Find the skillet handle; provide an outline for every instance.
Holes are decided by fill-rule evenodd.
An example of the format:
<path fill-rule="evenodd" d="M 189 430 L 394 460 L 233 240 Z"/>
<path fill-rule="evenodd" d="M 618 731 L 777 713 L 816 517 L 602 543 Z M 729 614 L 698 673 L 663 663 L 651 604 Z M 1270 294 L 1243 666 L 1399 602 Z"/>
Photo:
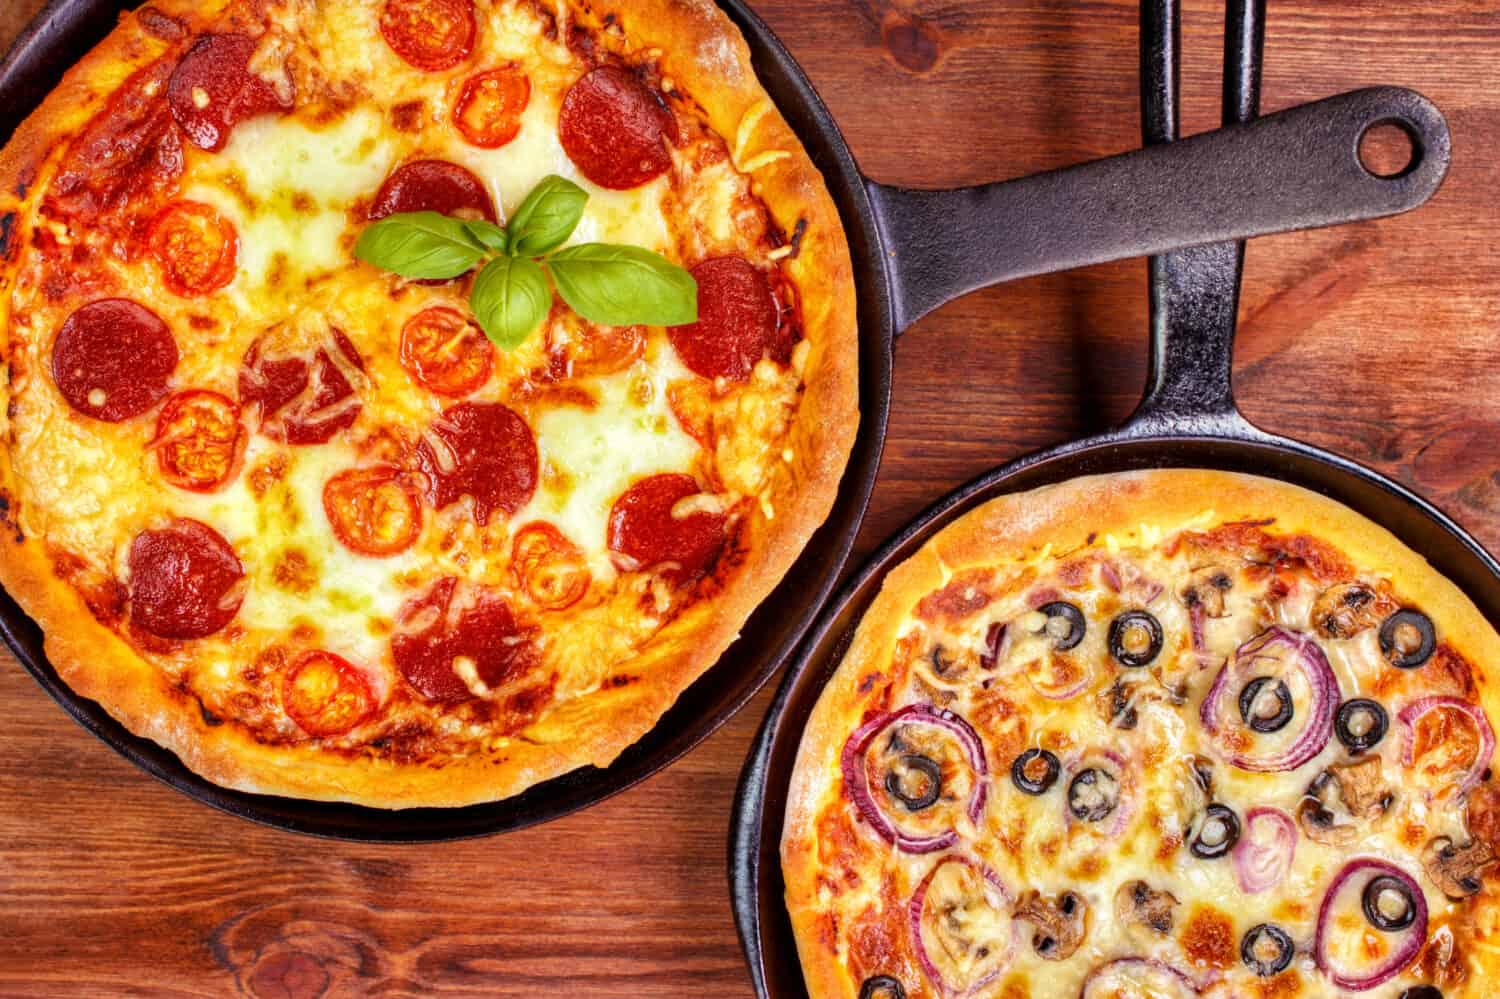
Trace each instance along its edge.
<path fill-rule="evenodd" d="M 1422 95 L 1401 87 L 1375 87 L 1342 94 L 1178 141 L 1015 180 L 949 191 L 920 191 L 866 182 L 890 271 L 889 279 L 896 329 L 903 330 L 944 303 L 991 284 L 1104 262 L 1269 234 L 1371 219 L 1405 212 L 1426 202 L 1444 181 L 1451 155 L 1449 133 L 1441 112 Z M 1413 163 L 1399 176 L 1380 179 L 1358 161 L 1358 141 L 1371 126 L 1388 123 L 1400 125 L 1412 139 Z"/>
<path fill-rule="evenodd" d="M 1233 350 L 1246 245 L 1243 241 L 1193 247 L 1150 258 L 1150 357 L 1145 397 L 1120 432 L 1126 435 L 1190 432 L 1242 437 L 1256 432 L 1237 410 L 1232 391 Z M 1140 34 L 1143 142 L 1150 145 L 1175 141 L 1178 134 L 1178 92 L 1180 57 L 1180 0 L 1142 0 Z M 1264 36 L 1265 0 L 1230 0 L 1226 3 L 1222 114 L 1224 125 L 1248 123 L 1258 115 Z"/>

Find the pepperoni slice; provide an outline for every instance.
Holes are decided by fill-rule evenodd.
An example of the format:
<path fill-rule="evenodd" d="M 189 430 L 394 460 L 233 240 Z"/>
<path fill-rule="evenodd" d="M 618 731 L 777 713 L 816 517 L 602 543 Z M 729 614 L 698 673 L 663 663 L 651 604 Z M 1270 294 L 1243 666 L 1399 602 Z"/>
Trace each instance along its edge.
<path fill-rule="evenodd" d="M 419 492 L 409 478 L 390 465 L 350 469 L 336 475 L 326 483 L 323 494 L 324 509 L 335 535 L 344 546 L 357 553 L 379 557 L 394 555 L 408 548 L 419 535 L 422 524 Z"/>
<path fill-rule="evenodd" d="M 370 220 L 377 220 L 396 213 L 424 211 L 432 211 L 446 215 L 471 215 L 493 222 L 497 220 L 494 204 L 483 184 L 472 172 L 456 164 L 441 160 L 428 159 L 409 162 L 391 173 L 381 186 L 368 213 Z"/>
<path fill-rule="evenodd" d="M 181 134 L 159 95 L 174 67 L 164 59 L 141 69 L 128 78 L 101 112 L 92 119 L 65 154 L 48 194 L 49 204 L 62 212 L 90 222 L 100 214 L 155 202 L 155 196 L 175 183 L 183 170 Z"/>
<path fill-rule="evenodd" d="M 508 407 L 497 403 L 462 403 L 448 408 L 423 436 L 417 450 L 418 465 L 428 478 L 427 498 L 434 508 L 441 509 L 468 495 L 473 498 L 475 521 L 485 526 L 492 512 L 498 509 L 512 515 L 527 503 L 535 492 L 538 474 L 538 454 L 534 434 L 522 418 Z"/>
<path fill-rule="evenodd" d="M 323 344 L 298 343 L 298 334 L 283 325 L 253 341 L 243 359 L 237 386 L 242 407 L 258 407 L 261 432 L 294 445 L 321 444 L 355 422 L 362 407 L 352 383 L 363 379 L 364 364 L 357 350 L 344 334 L 335 328 Z"/>
<path fill-rule="evenodd" d="M 399 671 L 416 692 L 431 702 L 458 702 L 475 696 L 460 670 L 492 689 L 523 673 L 538 661 L 538 650 L 533 639 L 534 631 L 518 624 L 508 604 L 494 591 L 446 577 L 435 583 L 425 594 L 407 602 L 398 614 L 396 634 L 391 639 L 392 656 Z"/>
<path fill-rule="evenodd" d="M 264 113 L 289 111 L 293 105 L 291 98 L 280 95 L 270 83 L 250 70 L 249 64 L 256 47 L 255 41 L 243 34 L 207 34 L 199 38 L 183 57 L 168 82 L 167 96 L 173 117 L 190 140 L 205 151 L 218 152 L 225 146 L 235 125 L 242 121 Z"/>
<path fill-rule="evenodd" d="M 143 531 L 135 538 L 128 553 L 130 614 L 133 625 L 151 634 L 168 639 L 197 639 L 222 630 L 236 614 L 243 597 L 243 568 L 233 549 L 216 530 L 198 521 L 180 517 L 164 528 Z"/>
<path fill-rule="evenodd" d="M 387 0 L 380 19 L 380 30 L 387 43 L 396 54 L 415 68 L 433 72 L 447 70 L 457 65 L 469 56 L 473 49 L 478 29 L 472 0 Z"/>
<path fill-rule="evenodd" d="M 538 606 L 548 610 L 562 610 L 579 601 L 589 589 L 591 574 L 578 547 L 551 524 L 536 522 L 523 527 L 516 535 L 513 544 L 512 572 L 517 582 Z"/>
<path fill-rule="evenodd" d="M 191 390 L 176 394 L 167 401 L 158 417 L 156 434 L 151 446 L 155 449 L 161 473 L 170 484 L 182 489 L 200 492 L 211 492 L 224 486 L 232 477 L 245 442 L 245 431 L 239 422 L 239 406 L 221 394 L 205 390 Z"/>
<path fill-rule="evenodd" d="M 492 149 L 501 147 L 512 141 L 520 131 L 522 114 L 528 105 L 531 91 L 530 80 L 523 70 L 513 64 L 475 75 L 465 83 L 454 109 L 453 120 L 457 129 L 468 143 L 479 148 Z"/>
<path fill-rule="evenodd" d="M 167 394 L 168 382 L 178 362 L 178 348 L 166 324 L 152 311 L 128 299 L 105 299 L 82 306 L 66 319 L 52 347 L 52 374 L 59 391 L 76 411 L 106 422 L 120 422 L 149 410 Z"/>
<path fill-rule="evenodd" d="M 672 164 L 667 139 L 676 140 L 676 120 L 661 98 L 629 71 L 619 66 L 607 65 L 596 68 L 574 83 L 563 100 L 559 121 L 559 140 L 570 159 L 589 180 L 604 188 L 622 190 L 637 187 L 666 172 Z"/>
<path fill-rule="evenodd" d="M 463 396 L 477 389 L 489 378 L 492 368 L 493 346 L 481 331 L 463 314 L 452 308 L 437 306 L 415 313 L 403 326 L 399 351 L 400 363 L 414 381 L 438 395 Z"/>
<path fill-rule="evenodd" d="M 234 278 L 237 266 L 238 238 L 234 226 L 211 206 L 195 201 L 176 201 L 162 210 L 152 224 L 150 235 L 151 252 L 161 266 L 166 284 L 177 295 L 187 297 L 202 295 L 226 286 Z"/>
<path fill-rule="evenodd" d="M 777 339 L 780 310 L 766 277 L 742 258 L 722 257 L 704 261 L 691 270 L 698 285 L 698 322 L 668 329 L 671 341 L 687 368 L 706 378 L 724 378 L 734 382 L 745 382 L 756 364 Z"/>
<path fill-rule="evenodd" d="M 375 699 L 365 675 L 342 657 L 328 651 L 316 650 L 303 653 L 295 660 L 286 675 L 282 687 L 282 701 L 285 711 L 300 728 L 314 737 L 331 737 L 343 735 L 369 717 L 375 706 Z"/>
<path fill-rule="evenodd" d="M 609 516 L 607 546 L 620 557 L 615 560 L 624 571 L 656 570 L 675 583 L 688 582 L 705 574 L 719 555 L 726 541 L 725 515 L 707 510 L 683 510 L 678 504 L 703 492 L 692 476 L 667 472 L 638 481 L 616 500 Z"/>

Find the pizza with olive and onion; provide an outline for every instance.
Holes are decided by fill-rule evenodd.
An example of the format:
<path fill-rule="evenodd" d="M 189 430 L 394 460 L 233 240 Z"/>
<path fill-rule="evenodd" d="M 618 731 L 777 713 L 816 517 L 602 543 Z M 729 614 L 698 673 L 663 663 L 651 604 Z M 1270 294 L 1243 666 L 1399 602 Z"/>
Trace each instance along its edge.
<path fill-rule="evenodd" d="M 448 806 L 499 799 L 581 766 L 609 764 L 719 657 L 828 512 L 857 426 L 854 307 L 847 243 L 822 179 L 754 76 L 744 39 L 709 0 L 158 0 L 134 12 L 76 68 L 0 152 L 0 321 L 6 370 L 0 440 L 0 583 L 44 629 L 49 659 L 70 686 L 210 779 L 233 788 L 385 807 Z"/>
<path fill-rule="evenodd" d="M 1365 995 L 1380 999 L 1477 999 L 1494 994 L 1500 914 L 1500 789 L 1492 773 L 1500 637 L 1463 593 L 1386 531 L 1330 499 L 1272 480 L 1218 471 L 1162 470 L 1084 478 L 990 501 L 956 520 L 888 575 L 812 714 L 796 760 L 781 848 L 788 906 L 811 995 L 885 999 L 968 996 L 1007 999 L 1279 999 Z"/>

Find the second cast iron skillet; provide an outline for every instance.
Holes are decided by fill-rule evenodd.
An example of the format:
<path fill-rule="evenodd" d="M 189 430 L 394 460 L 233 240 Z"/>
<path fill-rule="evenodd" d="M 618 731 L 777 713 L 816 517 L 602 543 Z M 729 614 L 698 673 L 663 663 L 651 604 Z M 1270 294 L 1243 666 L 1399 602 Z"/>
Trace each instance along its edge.
<path fill-rule="evenodd" d="M 95 703 L 74 695 L 45 660 L 40 631 L 9 598 L 0 593 L 0 634 L 37 681 L 83 726 L 152 775 L 205 803 L 250 819 L 306 833 L 362 840 L 415 841 L 464 837 L 518 828 L 567 814 L 635 784 L 690 749 L 744 705 L 793 651 L 841 576 L 874 484 L 886 430 L 895 337 L 923 315 L 962 294 L 1000 281 L 1216 241 L 1378 217 L 1415 208 L 1434 193 L 1448 166 L 1448 134 L 1440 113 L 1418 94 L 1390 87 L 1359 91 L 1282 112 L 1253 125 L 1010 182 L 952 191 L 912 191 L 871 182 L 861 174 L 829 113 L 789 53 L 742 0 L 719 0 L 750 46 L 757 74 L 825 177 L 852 246 L 860 328 L 860 430 L 833 511 L 782 583 L 747 622 L 734 646 L 686 692 L 652 730 L 607 768 L 583 768 L 500 802 L 457 809 L 418 809 L 396 812 L 243 793 L 218 787 L 186 769 L 172 753 L 130 734 Z M 68 68 L 111 29 L 128 0 L 52 0 L 0 65 L 0 143 L 40 101 Z M 1401 121 L 1425 151 L 1418 164 L 1399 179 L 1377 179 L 1362 168 L 1354 151 L 1365 130 L 1382 121 Z"/>
<path fill-rule="evenodd" d="M 1231 364 L 1243 247 L 1230 243 L 1166 255 L 1151 261 L 1151 350 L 1146 394 L 1134 414 L 1116 430 L 1020 458 L 989 473 L 937 502 L 873 555 L 822 614 L 790 668 L 755 741 L 741 779 L 729 838 L 729 878 L 737 925 L 755 986 L 761 996 L 794 997 L 806 994 L 785 904 L 779 852 L 788 788 L 805 723 L 887 573 L 958 517 L 991 499 L 1087 475 L 1159 468 L 1207 468 L 1254 474 L 1293 483 L 1331 497 L 1389 529 L 1457 585 L 1500 628 L 1500 564 L 1446 515 L 1402 486 L 1350 460 L 1252 426 L 1237 410 L 1231 388 Z M 1142 79 L 1145 140 L 1170 141 L 1176 130 L 1176 0 L 1142 2 Z M 1265 0 L 1234 0 L 1229 4 L 1225 99 L 1225 120 L 1250 118 L 1257 104 L 1260 25 Z M 1416 171 L 1427 150 L 1415 142 Z"/>

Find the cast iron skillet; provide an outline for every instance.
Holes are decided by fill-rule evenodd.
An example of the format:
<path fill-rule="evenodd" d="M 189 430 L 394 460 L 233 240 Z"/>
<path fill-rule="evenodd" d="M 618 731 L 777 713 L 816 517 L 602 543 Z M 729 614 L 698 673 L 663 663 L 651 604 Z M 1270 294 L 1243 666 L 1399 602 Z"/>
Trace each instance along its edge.
<path fill-rule="evenodd" d="M 992 498 L 1092 474 L 1175 467 L 1223 469 L 1280 479 L 1326 494 L 1386 527 L 1460 587 L 1492 623 L 1500 627 L 1500 564 L 1441 511 L 1400 485 L 1343 457 L 1253 427 L 1237 410 L 1231 390 L 1231 362 L 1242 248 L 1230 243 L 1151 261 L 1151 352 L 1147 392 L 1135 413 L 1119 429 L 1017 459 L 966 485 L 933 505 L 876 553 L 823 612 L 791 667 L 754 743 L 740 782 L 729 840 L 729 875 L 736 922 L 754 983 L 760 996 L 791 997 L 806 994 L 785 904 L 779 852 L 789 782 L 806 721 L 825 684 L 838 665 L 854 629 L 889 571 L 913 555 L 927 540 L 961 515 Z M 1143 36 L 1156 35 L 1158 45 L 1142 45 L 1143 97 L 1146 141 L 1171 140 L 1175 131 L 1175 35 L 1176 0 L 1150 0 L 1142 5 Z M 1257 50 L 1264 0 L 1231 2 L 1225 100 L 1226 119 L 1253 115 L 1258 87 Z M 1416 156 L 1446 159 L 1447 149 L 1417 145 Z"/>
<path fill-rule="evenodd" d="M 37 681 L 82 725 L 149 773 L 201 801 L 249 819 L 311 834 L 366 840 L 415 841 L 463 837 L 513 829 L 561 816 L 624 789 L 665 766 L 712 732 L 748 700 L 792 652 L 839 579 L 874 484 L 886 428 L 894 336 L 926 313 L 968 291 L 1004 280 L 1227 239 L 1383 216 L 1416 207 L 1437 190 L 1448 161 L 1448 134 L 1440 113 L 1420 95 L 1391 87 L 1358 91 L 1271 116 L 1254 125 L 1003 184 L 946 192 L 916 192 L 873 183 L 862 176 L 830 115 L 792 58 L 743 0 L 719 0 L 749 42 L 759 76 L 825 176 L 851 241 L 859 297 L 861 428 L 832 513 L 783 582 L 744 626 L 740 640 L 680 698 L 654 729 L 606 769 L 584 768 L 500 802 L 457 809 L 416 809 L 399 812 L 247 794 L 221 788 L 189 772 L 172 754 L 125 731 L 96 704 L 73 695 L 46 662 L 38 629 L 9 599 L 0 594 L 0 634 Z M 65 70 L 111 29 L 126 0 L 52 0 L 0 66 L 0 140 L 41 100 Z M 1377 180 L 1360 168 L 1353 149 L 1366 128 L 1388 119 L 1403 122 L 1428 153 L 1410 173 L 1394 181 Z"/>

